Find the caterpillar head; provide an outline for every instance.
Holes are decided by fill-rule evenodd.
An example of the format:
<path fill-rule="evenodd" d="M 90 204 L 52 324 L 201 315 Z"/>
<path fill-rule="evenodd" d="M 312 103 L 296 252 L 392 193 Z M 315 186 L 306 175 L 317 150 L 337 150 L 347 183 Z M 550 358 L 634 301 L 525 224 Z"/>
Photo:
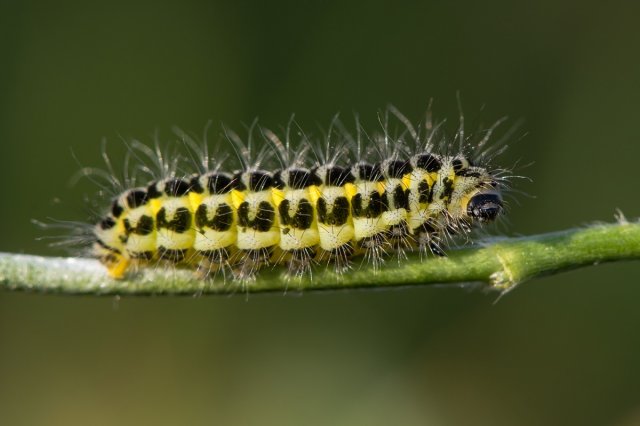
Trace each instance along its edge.
<path fill-rule="evenodd" d="M 469 198 L 466 210 L 468 216 L 473 220 L 481 223 L 492 222 L 500 215 L 503 210 L 503 202 L 500 192 L 494 188 L 482 189 Z"/>

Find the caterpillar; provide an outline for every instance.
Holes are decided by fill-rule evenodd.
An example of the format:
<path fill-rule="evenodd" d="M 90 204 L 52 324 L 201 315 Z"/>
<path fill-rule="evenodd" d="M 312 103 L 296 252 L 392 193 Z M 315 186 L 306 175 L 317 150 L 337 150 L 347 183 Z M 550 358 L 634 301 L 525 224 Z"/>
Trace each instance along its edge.
<path fill-rule="evenodd" d="M 443 122 L 434 124 L 429 113 L 425 122 L 415 126 L 393 106 L 379 114 L 379 127 L 368 133 L 356 116 L 354 133 L 335 116 L 328 131 L 320 137 L 309 136 L 293 119 L 279 132 L 252 123 L 244 140 L 236 133 L 224 127 L 211 157 L 206 135 L 201 141 L 180 130 L 175 132 L 186 153 L 169 155 L 161 150 L 157 142 L 154 148 L 135 140 L 129 144 L 127 163 L 136 162 L 134 171 L 121 180 L 115 178 L 109 158 L 104 154 L 107 171 L 100 173 L 116 191 L 108 210 L 90 230 L 91 255 L 98 258 L 110 276 L 118 280 L 139 268 L 161 265 L 192 268 L 201 279 L 228 278 L 248 283 L 265 267 L 281 267 L 288 278 L 311 275 L 316 265 L 326 265 L 339 274 L 347 273 L 358 256 L 376 272 L 390 259 L 402 262 L 407 252 L 417 251 L 422 255 L 442 256 L 454 237 L 467 236 L 475 229 L 500 217 L 505 209 L 504 194 L 509 188 L 508 170 L 492 167 L 491 162 L 507 145 L 487 144 L 500 122 L 472 136 L 465 135 L 463 118 L 453 138 L 449 138 L 442 129 Z M 83 175 L 96 176 L 95 169 L 83 169 Z"/>

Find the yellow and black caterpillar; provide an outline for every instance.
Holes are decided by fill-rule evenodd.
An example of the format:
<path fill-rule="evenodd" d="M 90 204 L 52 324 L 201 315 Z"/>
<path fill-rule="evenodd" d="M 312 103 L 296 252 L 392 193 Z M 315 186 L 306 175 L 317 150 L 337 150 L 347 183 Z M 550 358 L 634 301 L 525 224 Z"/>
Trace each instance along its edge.
<path fill-rule="evenodd" d="M 197 174 L 181 174 L 164 166 L 164 174 L 145 185 L 124 190 L 113 201 L 110 209 L 93 229 L 93 251 L 114 278 L 122 278 L 132 266 L 136 268 L 161 263 L 194 267 L 201 277 L 211 277 L 220 272 L 231 272 L 236 279 L 249 280 L 264 266 L 285 265 L 288 276 L 300 276 L 310 273 L 314 264 L 332 265 L 339 274 L 347 271 L 354 257 L 361 255 L 377 270 L 389 256 L 395 256 L 400 260 L 410 249 L 443 256 L 449 238 L 458 234 L 468 234 L 476 225 L 493 221 L 503 212 L 503 192 L 508 182 L 503 170 L 489 168 L 489 161 L 494 155 L 484 146 L 494 128 L 487 129 L 478 142 L 471 145 L 460 129 L 451 144 L 429 123 L 421 133 L 393 108 L 404 127 L 398 135 L 391 137 L 385 122 L 379 135 L 369 136 L 358 126 L 357 142 L 347 131 L 331 129 L 323 141 L 327 155 L 323 156 L 312 149 L 313 141 L 301 132 L 296 132 L 301 139 L 295 152 L 289 147 L 291 125 L 285 134 L 286 144 L 272 131 L 252 126 L 250 147 L 245 147 L 234 132 L 224 132 L 238 155 L 241 165 L 237 170 L 225 170 L 225 151 L 218 146 L 218 161 L 213 161 L 205 154 Z M 262 147 L 258 160 L 251 160 L 251 145 L 256 143 L 255 132 Z M 183 135 L 189 147 L 196 146 L 195 141 Z M 264 165 L 278 160 L 279 167 L 270 168 Z"/>

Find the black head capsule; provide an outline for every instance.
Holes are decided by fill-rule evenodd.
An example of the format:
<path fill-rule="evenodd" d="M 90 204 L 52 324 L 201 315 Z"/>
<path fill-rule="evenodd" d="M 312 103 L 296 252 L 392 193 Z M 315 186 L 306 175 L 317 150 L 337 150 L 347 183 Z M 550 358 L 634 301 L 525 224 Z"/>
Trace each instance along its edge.
<path fill-rule="evenodd" d="M 498 192 L 492 191 L 487 191 L 483 192 L 479 192 L 470 199 L 467 206 L 467 215 L 480 222 L 489 222 L 495 220 L 498 215 L 500 214 L 503 209 L 503 204 L 501 196 Z"/>

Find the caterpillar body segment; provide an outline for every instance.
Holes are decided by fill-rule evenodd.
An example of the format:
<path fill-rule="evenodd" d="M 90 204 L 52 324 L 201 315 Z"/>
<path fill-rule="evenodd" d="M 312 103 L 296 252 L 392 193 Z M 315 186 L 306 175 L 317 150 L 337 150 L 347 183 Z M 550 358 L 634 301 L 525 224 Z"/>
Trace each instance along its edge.
<path fill-rule="evenodd" d="M 206 277 L 216 273 L 229 265 L 229 261 L 233 253 L 237 239 L 237 209 L 234 203 L 233 191 L 236 185 L 236 180 L 232 175 L 221 172 L 210 172 L 194 176 L 191 181 L 190 199 L 194 213 L 195 238 L 193 247 L 198 263 L 198 271 L 201 276 Z"/>
<path fill-rule="evenodd" d="M 188 255 L 193 248 L 195 239 L 194 216 L 194 211 L 189 194 L 192 186 L 188 180 L 175 178 L 169 178 L 151 184 L 148 188 L 148 194 L 155 216 L 157 256 L 161 260 L 165 260 L 175 263 L 183 262 L 188 259 Z"/>
<path fill-rule="evenodd" d="M 118 279 L 123 278 L 129 266 L 129 257 L 124 250 L 124 245 L 120 237 L 125 234 L 122 225 L 122 221 L 109 214 L 94 227 L 93 232 L 95 240 L 91 247 L 93 253 L 107 269 L 108 274 L 112 277 Z"/>
<path fill-rule="evenodd" d="M 240 202 L 236 205 L 237 211 L 237 234 L 236 247 L 238 251 L 238 277 L 242 280 L 252 279 L 259 269 L 269 264 L 280 241 L 280 234 L 278 217 L 276 213 L 276 207 L 273 197 L 273 176 L 269 171 L 252 170 L 236 174 L 236 190 L 241 191 Z"/>
<path fill-rule="evenodd" d="M 319 246 L 322 251 L 320 255 L 320 259 L 334 262 L 337 273 L 345 272 L 350 267 L 350 260 L 354 252 L 353 242 L 355 233 L 351 211 L 350 199 L 353 193 L 351 186 L 355 180 L 349 168 L 332 165 L 318 167 L 314 172 L 321 182 L 316 203 L 316 211 L 318 218 L 318 229 L 320 242 Z"/>
<path fill-rule="evenodd" d="M 135 188 L 125 192 L 117 201 L 118 205 L 124 206 L 121 223 L 124 230 L 120 237 L 124 247 L 124 255 L 135 261 L 140 260 L 152 260 L 157 249 L 156 244 L 156 238 L 155 213 L 152 208 L 148 194 L 145 188 Z"/>
<path fill-rule="evenodd" d="M 408 224 L 411 235 L 421 252 L 429 250 L 439 255 L 443 253 L 438 247 L 439 230 L 437 214 L 442 211 L 442 201 L 440 197 L 442 189 L 450 183 L 450 176 L 441 176 L 443 160 L 440 156 L 429 152 L 423 152 L 411 158 L 412 171 L 409 177 L 408 212 Z"/>
<path fill-rule="evenodd" d="M 307 169 L 294 166 L 277 172 L 274 177 L 274 197 L 277 206 L 280 226 L 280 241 L 279 246 L 282 252 L 281 260 L 287 263 L 288 276 L 301 276 L 310 273 L 311 267 L 318 252 L 317 248 L 320 243 L 320 235 L 316 210 L 318 195 L 318 186 L 322 183 L 317 175 Z"/>
<path fill-rule="evenodd" d="M 411 162 L 392 158 L 381 163 L 380 167 L 383 179 L 382 184 L 384 189 L 383 196 L 385 208 L 382 214 L 381 220 L 387 227 L 387 240 L 399 259 L 405 257 L 405 250 L 414 245 L 414 241 L 411 235 L 408 222 L 410 209 L 409 204 L 412 169 Z"/>
<path fill-rule="evenodd" d="M 379 163 L 371 164 L 364 162 L 359 162 L 350 169 L 354 178 L 353 193 L 350 200 L 354 226 L 354 239 L 356 249 L 364 252 L 365 259 L 378 271 L 389 248 L 389 234 L 390 224 L 384 220 L 383 214 L 389 210 L 389 203 L 387 199 L 386 187 Z"/>

